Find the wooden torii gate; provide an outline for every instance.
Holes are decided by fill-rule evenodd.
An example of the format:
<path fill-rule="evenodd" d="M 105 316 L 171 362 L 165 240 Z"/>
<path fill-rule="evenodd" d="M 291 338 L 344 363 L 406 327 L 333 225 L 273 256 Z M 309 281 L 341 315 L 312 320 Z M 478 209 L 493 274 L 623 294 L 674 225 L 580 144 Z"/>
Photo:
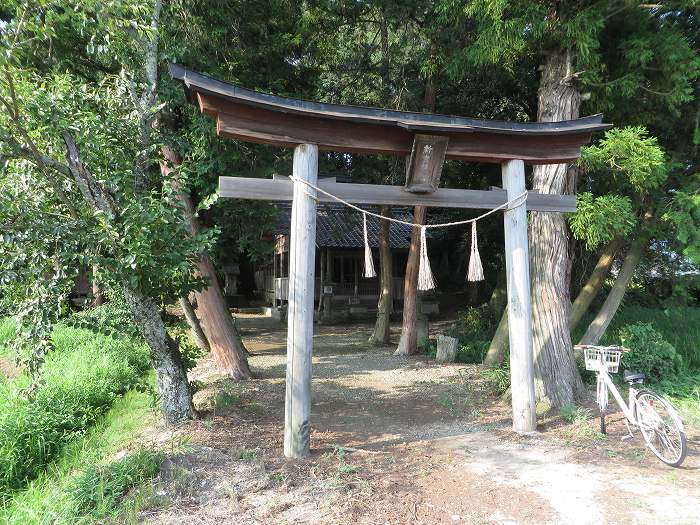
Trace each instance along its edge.
<path fill-rule="evenodd" d="M 540 164 L 568 162 L 580 156 L 580 147 L 589 142 L 592 133 L 611 127 L 602 123 L 602 115 L 561 122 L 533 123 L 504 122 L 303 101 L 244 89 L 171 64 L 170 71 L 173 78 L 182 82 L 191 102 L 197 104 L 202 112 L 215 118 L 218 135 L 240 140 L 294 148 L 292 175 L 301 182 L 230 177 L 220 177 L 220 194 L 224 197 L 292 202 L 289 283 L 284 455 L 294 458 L 307 456 L 310 449 L 310 417 L 316 222 L 316 204 L 333 200 L 312 188 L 317 187 L 348 202 L 370 205 L 380 204 L 464 208 L 491 209 L 521 196 L 526 189 L 524 163 Z M 528 193 L 526 201 L 504 212 L 513 428 L 516 432 L 532 432 L 536 428 L 530 283 L 527 229 L 527 210 L 543 212 L 571 212 L 575 210 L 575 196 Z M 405 187 L 361 184 L 318 183 L 318 150 L 410 156 Z M 503 188 L 487 191 L 437 188 L 445 158 L 501 164 Z"/>

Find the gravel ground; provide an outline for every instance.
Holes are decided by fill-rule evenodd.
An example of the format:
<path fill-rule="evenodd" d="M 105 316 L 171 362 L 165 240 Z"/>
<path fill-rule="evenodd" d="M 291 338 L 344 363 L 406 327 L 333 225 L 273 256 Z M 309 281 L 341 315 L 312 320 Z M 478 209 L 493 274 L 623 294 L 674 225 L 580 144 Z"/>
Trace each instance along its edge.
<path fill-rule="evenodd" d="M 440 365 L 419 357 L 393 357 L 393 347 L 367 348 L 370 325 L 320 326 L 314 338 L 311 458 L 301 461 L 287 461 L 282 455 L 286 334 L 283 325 L 264 324 L 244 327 L 243 334 L 255 380 L 237 383 L 217 375 L 210 356 L 203 358 L 190 376 L 203 384 L 194 401 L 203 416 L 176 431 L 191 438 L 192 451 L 176 457 L 160 477 L 158 493 L 171 505 L 161 505 L 141 518 L 156 525 L 177 523 L 362 525 L 403 524 L 575 524 L 579 525 L 657 523 L 695 524 L 700 511 L 697 473 L 700 468 L 697 432 L 690 433 L 691 451 L 683 469 L 669 469 L 650 456 L 640 439 L 621 442 L 625 430 L 620 418 L 610 417 L 608 438 L 601 439 L 595 430 L 596 419 L 567 424 L 554 414 L 541 415 L 537 436 L 519 436 L 510 431 L 510 405 L 492 394 L 477 365 Z"/>

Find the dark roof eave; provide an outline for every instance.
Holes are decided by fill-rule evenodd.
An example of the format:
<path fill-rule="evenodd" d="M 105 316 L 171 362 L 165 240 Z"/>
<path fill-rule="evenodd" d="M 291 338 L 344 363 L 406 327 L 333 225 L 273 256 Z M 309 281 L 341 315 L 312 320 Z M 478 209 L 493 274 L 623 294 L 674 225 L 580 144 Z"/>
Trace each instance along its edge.
<path fill-rule="evenodd" d="M 211 95 L 225 100 L 278 112 L 388 126 L 394 126 L 416 132 L 449 133 L 471 133 L 476 132 L 509 135 L 554 135 L 591 133 L 607 129 L 613 126 L 602 122 L 603 115 L 599 114 L 568 121 L 550 122 L 511 122 L 476 119 L 446 115 L 398 111 L 359 106 L 343 105 L 308 101 L 258 92 L 220 81 L 171 63 L 169 67 L 172 77 L 181 82 L 186 88 L 191 102 L 193 92 Z"/>

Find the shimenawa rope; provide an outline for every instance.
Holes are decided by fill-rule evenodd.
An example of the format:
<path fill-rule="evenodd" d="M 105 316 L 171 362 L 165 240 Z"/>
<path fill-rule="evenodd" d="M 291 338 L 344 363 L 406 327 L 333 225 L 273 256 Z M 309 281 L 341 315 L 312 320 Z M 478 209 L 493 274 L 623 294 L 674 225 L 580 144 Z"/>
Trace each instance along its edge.
<path fill-rule="evenodd" d="M 301 183 L 317 191 L 342 204 L 363 214 L 363 227 L 365 250 L 365 264 L 364 277 L 375 277 L 376 273 L 374 267 L 371 250 L 369 246 L 367 230 L 367 215 L 397 223 L 420 228 L 420 243 L 419 264 L 418 289 L 423 291 L 435 288 L 435 283 L 427 253 L 426 228 L 444 228 L 472 223 L 470 258 L 467 279 L 471 281 L 484 280 L 483 269 L 477 243 L 476 222 L 502 209 L 508 209 L 522 205 L 527 199 L 527 191 L 475 218 L 445 223 L 430 224 L 424 225 L 381 215 L 361 208 L 334 195 L 307 181 L 298 178 L 294 176 L 288 177 L 295 183 Z M 316 199 L 316 196 L 306 193 L 310 197 Z"/>

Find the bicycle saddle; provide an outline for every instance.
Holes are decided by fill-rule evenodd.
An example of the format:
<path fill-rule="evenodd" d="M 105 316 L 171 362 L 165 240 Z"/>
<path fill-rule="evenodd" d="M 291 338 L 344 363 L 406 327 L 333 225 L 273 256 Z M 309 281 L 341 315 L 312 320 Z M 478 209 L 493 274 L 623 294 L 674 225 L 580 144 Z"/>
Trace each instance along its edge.
<path fill-rule="evenodd" d="M 641 373 L 635 373 L 628 371 L 630 370 L 625 370 L 623 375 L 626 382 L 633 383 L 642 383 L 645 378 L 645 374 Z"/>

